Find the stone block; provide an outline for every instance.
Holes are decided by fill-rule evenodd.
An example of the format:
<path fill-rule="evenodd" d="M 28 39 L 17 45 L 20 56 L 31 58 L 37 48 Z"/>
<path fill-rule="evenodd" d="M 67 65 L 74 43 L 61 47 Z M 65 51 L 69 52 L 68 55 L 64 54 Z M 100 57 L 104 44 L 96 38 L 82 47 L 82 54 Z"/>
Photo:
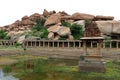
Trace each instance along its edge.
<path fill-rule="evenodd" d="M 84 72 L 100 72 L 105 73 L 106 71 L 106 63 L 101 61 L 96 62 L 98 61 L 79 61 L 79 66 L 78 64 L 79 68 L 79 71 Z"/>

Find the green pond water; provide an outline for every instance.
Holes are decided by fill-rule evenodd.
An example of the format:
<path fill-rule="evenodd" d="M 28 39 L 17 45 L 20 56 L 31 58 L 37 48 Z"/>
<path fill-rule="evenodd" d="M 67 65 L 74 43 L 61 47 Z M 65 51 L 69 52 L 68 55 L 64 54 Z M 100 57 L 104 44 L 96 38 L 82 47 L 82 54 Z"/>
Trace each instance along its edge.
<path fill-rule="evenodd" d="M 17 63 L 12 69 L 12 71 L 17 73 L 18 74 L 14 76 L 18 78 L 21 80 L 120 80 L 120 62 L 108 62 L 107 65 L 107 72 L 105 73 L 88 72 L 78 72 L 78 60 L 61 59 L 49 59 L 45 60 L 30 60 L 22 62 Z"/>

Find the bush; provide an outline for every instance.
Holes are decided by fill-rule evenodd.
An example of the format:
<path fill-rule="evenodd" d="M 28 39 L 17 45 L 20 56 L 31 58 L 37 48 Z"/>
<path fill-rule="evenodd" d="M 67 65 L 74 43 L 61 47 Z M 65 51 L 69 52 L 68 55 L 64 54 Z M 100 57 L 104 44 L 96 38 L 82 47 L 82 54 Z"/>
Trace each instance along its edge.
<path fill-rule="evenodd" d="M 38 59 L 36 60 L 34 60 L 34 65 L 33 72 L 36 73 L 46 72 L 48 68 L 48 60 L 44 60 Z"/>
<path fill-rule="evenodd" d="M 61 22 L 62 24 L 62 26 L 70 27 L 71 25 L 71 23 L 67 22 Z"/>
<path fill-rule="evenodd" d="M 82 36 L 83 38 L 83 30 L 82 26 L 76 23 L 75 23 L 71 25 L 70 29 L 72 34 L 75 40 L 76 38 L 77 40 L 81 38 Z"/>
<path fill-rule="evenodd" d="M 36 19 L 36 23 L 38 23 L 34 26 L 33 26 L 32 30 L 35 31 L 39 31 L 43 28 L 44 28 L 45 19 L 44 18 L 40 19 L 38 19 L 40 18 Z"/>
<path fill-rule="evenodd" d="M 11 72 L 11 67 L 9 66 L 4 66 L 3 69 L 4 72 L 7 73 Z"/>
<path fill-rule="evenodd" d="M 46 28 L 44 28 L 40 30 L 41 33 L 40 38 L 44 38 L 47 39 L 48 37 L 48 33 L 49 33 Z"/>
<path fill-rule="evenodd" d="M 7 35 L 7 31 L 5 30 L 0 30 L 0 39 L 10 39 L 9 35 L 8 37 Z"/>

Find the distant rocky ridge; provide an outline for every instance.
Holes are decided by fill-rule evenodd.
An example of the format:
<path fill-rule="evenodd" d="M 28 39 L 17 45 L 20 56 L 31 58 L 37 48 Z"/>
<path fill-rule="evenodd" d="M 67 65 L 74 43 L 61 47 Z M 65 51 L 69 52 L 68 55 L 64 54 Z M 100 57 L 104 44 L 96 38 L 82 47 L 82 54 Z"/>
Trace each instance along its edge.
<path fill-rule="evenodd" d="M 18 20 L 13 23 L 12 24 L 1 27 L 0 26 L 0 30 L 6 30 L 8 31 L 8 35 L 10 35 L 18 33 L 22 33 L 27 30 L 30 30 L 36 23 L 36 19 L 41 18 L 39 19 L 44 18 L 46 18 L 46 21 L 44 25 L 47 27 L 48 33 L 49 31 L 48 38 L 51 40 L 57 40 L 60 36 L 64 36 L 64 35 L 68 36 L 68 40 L 72 40 L 73 38 L 73 36 L 72 36 L 69 28 L 65 26 L 61 26 L 61 21 L 66 21 L 72 23 L 70 24 L 74 23 L 77 23 L 83 26 L 84 29 L 85 27 L 85 20 L 88 20 L 95 21 L 98 26 L 98 27 L 104 35 L 119 34 L 120 34 L 120 21 L 115 21 L 113 16 L 105 16 L 99 15 L 95 16 L 90 14 L 80 13 L 77 12 L 72 14 L 73 15 L 70 15 L 64 11 L 60 12 L 52 11 L 47 11 L 45 8 L 42 14 L 36 13 L 33 14 L 29 16 L 26 15 L 21 18 L 21 20 Z"/>

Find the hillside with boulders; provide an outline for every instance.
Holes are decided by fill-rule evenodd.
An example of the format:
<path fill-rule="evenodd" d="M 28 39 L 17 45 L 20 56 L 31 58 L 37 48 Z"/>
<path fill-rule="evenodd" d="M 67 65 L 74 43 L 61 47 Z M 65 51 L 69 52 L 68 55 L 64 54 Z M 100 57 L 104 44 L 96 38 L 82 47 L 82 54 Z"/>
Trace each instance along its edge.
<path fill-rule="evenodd" d="M 77 12 L 70 15 L 64 11 L 60 12 L 52 11 L 47 11 L 45 8 L 42 14 L 36 13 L 33 14 L 29 16 L 26 15 L 21 18 L 21 20 L 17 20 L 13 23 L 9 25 L 6 25 L 2 27 L 0 27 L 0 30 L 5 30 L 7 32 L 7 36 L 10 36 L 10 40 L 11 39 L 17 40 L 19 38 L 23 38 L 31 40 L 37 39 L 41 39 L 58 40 L 63 40 L 61 39 L 69 40 L 78 39 L 83 36 L 83 33 L 85 28 L 87 24 L 94 21 L 97 25 L 97 26 L 100 30 L 102 32 L 101 36 L 109 36 L 117 39 L 120 38 L 119 36 L 120 32 L 120 21 L 116 21 L 113 16 L 107 16 L 99 15 L 95 16 L 90 14 L 81 13 Z"/>

